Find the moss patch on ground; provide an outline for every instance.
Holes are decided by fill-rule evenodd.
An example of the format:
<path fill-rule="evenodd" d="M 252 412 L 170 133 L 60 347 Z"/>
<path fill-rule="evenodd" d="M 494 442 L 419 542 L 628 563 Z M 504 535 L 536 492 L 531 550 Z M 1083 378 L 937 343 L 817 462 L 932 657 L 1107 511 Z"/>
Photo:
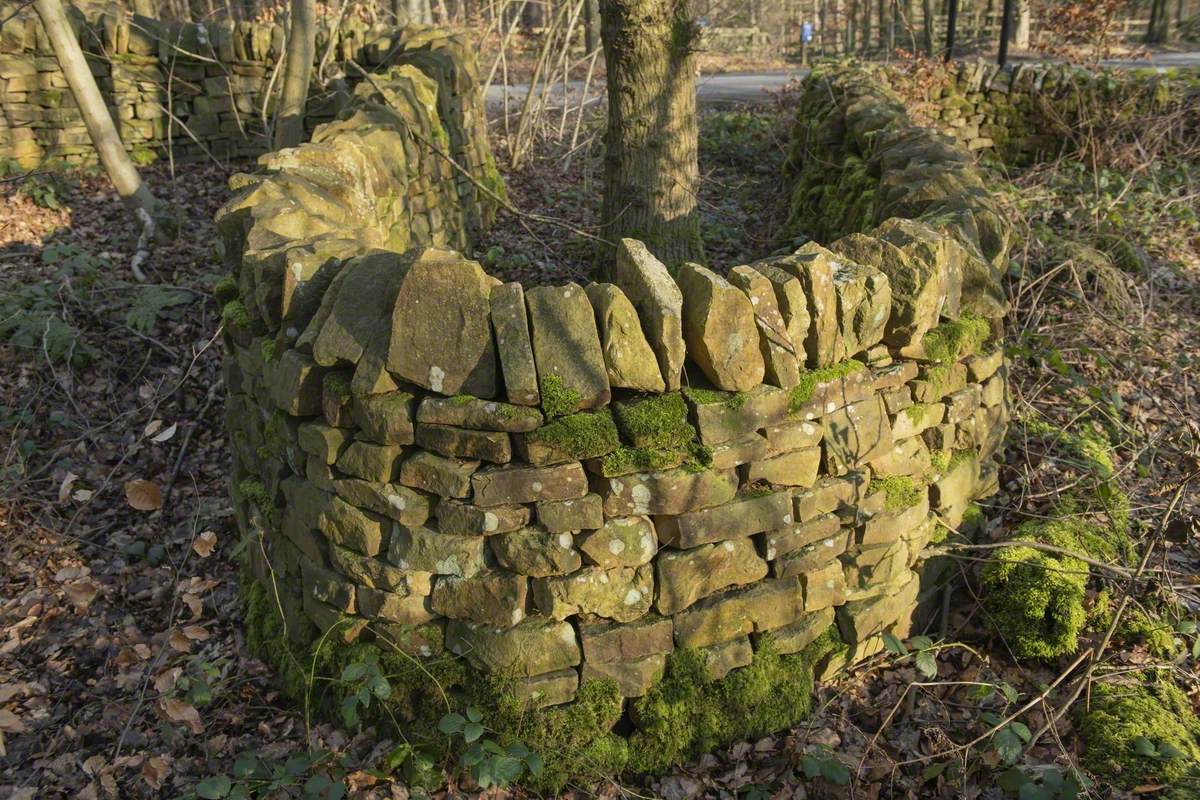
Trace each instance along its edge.
<path fill-rule="evenodd" d="M 1093 686 L 1089 711 L 1082 706 L 1076 717 L 1076 725 L 1086 747 L 1082 757 L 1082 764 L 1094 774 L 1105 778 L 1126 789 L 1145 784 L 1168 784 L 1167 796 L 1174 798 L 1195 797 L 1200 791 L 1200 724 L 1186 695 L 1173 684 L 1163 681 L 1138 685 L 1122 686 L 1100 683 Z"/>

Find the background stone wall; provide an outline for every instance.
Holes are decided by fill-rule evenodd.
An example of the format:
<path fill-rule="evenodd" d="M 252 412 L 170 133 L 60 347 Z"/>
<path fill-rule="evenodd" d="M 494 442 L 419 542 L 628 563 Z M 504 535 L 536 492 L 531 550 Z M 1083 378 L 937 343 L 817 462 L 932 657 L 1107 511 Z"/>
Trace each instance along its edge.
<path fill-rule="evenodd" d="M 1069 65 L 1011 65 L 1001 68 L 993 64 L 977 61 L 956 63 L 947 68 L 939 66 L 914 81 L 896 80 L 897 87 L 918 113 L 947 133 L 968 151 L 994 155 L 1007 164 L 1027 164 L 1073 150 L 1074 141 L 1090 128 L 1126 124 L 1200 103 L 1200 69 L 1093 70 Z"/>
<path fill-rule="evenodd" d="M 175 159 L 255 157 L 269 149 L 265 123 L 272 118 L 280 86 L 285 40 L 282 25 L 229 21 L 209 24 L 166 23 L 144 17 L 106 13 L 88 21 L 74 6 L 66 10 L 127 148 L 140 163 L 170 152 Z M 29 168 L 48 162 L 89 163 L 96 157 L 80 114 L 35 12 L 7 3 L 0 8 L 0 102 L 0 159 L 12 159 Z M 405 28 L 371 27 L 355 19 L 346 19 L 331 42 L 329 30 L 319 29 L 316 53 L 318 65 L 329 54 L 326 72 L 334 78 L 328 91 L 314 90 L 306 113 L 308 130 L 334 117 L 362 77 L 350 62 L 371 71 L 400 63 L 414 63 L 445 87 L 439 97 L 449 106 L 461 106 L 461 95 L 477 86 L 477 77 L 462 59 L 445 56 L 469 46 L 460 34 L 415 26 Z"/>

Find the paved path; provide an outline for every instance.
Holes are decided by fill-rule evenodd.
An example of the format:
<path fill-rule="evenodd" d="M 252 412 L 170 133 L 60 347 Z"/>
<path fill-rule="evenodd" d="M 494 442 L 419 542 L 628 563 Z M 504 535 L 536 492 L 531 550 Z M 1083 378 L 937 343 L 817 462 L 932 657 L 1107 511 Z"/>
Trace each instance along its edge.
<path fill-rule="evenodd" d="M 735 73 L 704 75 L 697 80 L 697 99 L 701 105 L 715 107 L 764 103 L 770 101 L 770 93 L 781 89 L 791 81 L 807 75 L 808 69 L 798 68 L 793 70 L 747 73 Z M 1102 65 L 1122 68 L 1154 67 L 1161 69 L 1185 66 L 1200 66 L 1200 51 L 1158 54 L 1148 59 L 1103 61 Z M 503 106 L 504 90 L 503 86 L 491 86 L 487 94 L 487 103 L 490 111 L 499 112 Z M 509 86 L 510 108 L 518 108 L 528 89 L 526 85 Z M 572 106 L 578 105 L 583 86 L 581 80 L 568 84 L 567 95 Z M 550 104 L 557 107 L 561 102 L 563 92 L 561 86 L 556 86 L 551 96 Z M 593 84 L 589 103 L 598 102 L 601 85 Z"/>

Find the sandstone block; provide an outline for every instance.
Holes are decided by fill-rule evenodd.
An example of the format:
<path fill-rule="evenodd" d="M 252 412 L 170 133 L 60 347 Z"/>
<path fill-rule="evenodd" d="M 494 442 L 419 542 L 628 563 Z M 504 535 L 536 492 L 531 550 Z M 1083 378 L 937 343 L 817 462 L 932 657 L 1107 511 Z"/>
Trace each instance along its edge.
<path fill-rule="evenodd" d="M 712 680 L 719 680 L 723 678 L 734 669 L 749 665 L 753 660 L 753 650 L 749 637 L 743 637 L 708 647 L 703 649 L 708 677 Z"/>
<path fill-rule="evenodd" d="M 648 392 L 663 392 L 666 388 L 658 362 L 642 330 L 641 322 L 632 304 L 620 288 L 612 284 L 591 284 L 585 289 L 594 311 L 610 386 Z"/>
<path fill-rule="evenodd" d="M 983 383 L 997 373 L 1004 363 L 1004 353 L 1003 348 L 997 348 L 989 353 L 970 356 L 965 362 L 968 373 L 969 380 L 976 383 Z"/>
<path fill-rule="evenodd" d="M 538 374 L 543 407 L 551 417 L 608 404 L 611 395 L 603 354 L 592 308 L 583 289 L 575 283 L 560 287 L 539 286 L 529 289 L 526 294 L 534 356 Z"/>
<path fill-rule="evenodd" d="M 622 289 L 636 310 L 649 345 L 655 354 L 667 391 L 678 391 L 686 354 L 682 324 L 682 294 L 663 264 L 650 254 L 643 243 L 632 239 L 622 239 L 618 245 L 613 282 Z"/>
<path fill-rule="evenodd" d="M 921 403 L 908 406 L 904 411 L 896 415 L 892 425 L 892 439 L 896 441 L 919 435 L 929 428 L 942 424 L 945 417 L 946 409 L 945 405 L 938 403 Z"/>
<path fill-rule="evenodd" d="M 833 536 L 802 547 L 795 551 L 778 557 L 772 563 L 771 575 L 776 578 L 788 578 L 817 570 L 836 562 L 837 557 L 846 552 L 853 539 L 853 532 L 840 532 Z"/>
<path fill-rule="evenodd" d="M 843 639 L 850 643 L 862 642 L 874 635 L 881 634 L 890 626 L 905 616 L 910 614 L 915 605 L 920 582 L 914 575 L 909 581 L 896 587 L 895 592 L 890 592 L 881 597 L 848 602 L 837 610 L 837 623 Z"/>
<path fill-rule="evenodd" d="M 675 617 L 675 640 L 678 645 L 689 647 L 705 647 L 757 632 L 772 630 L 795 622 L 804 615 L 804 590 L 796 578 L 780 580 L 767 581 L 703 600 Z"/>
<path fill-rule="evenodd" d="M 707 544 L 681 551 L 663 551 L 654 562 L 658 580 L 658 596 L 654 606 L 663 615 L 672 615 L 690 606 L 699 600 L 728 587 L 744 585 L 762 579 L 767 573 L 767 564 L 758 554 L 750 537 Z"/>
<path fill-rule="evenodd" d="M 838 308 L 838 320 L 840 336 L 839 358 L 847 358 L 866 350 L 881 341 L 891 311 L 892 299 L 890 284 L 885 274 L 872 267 L 845 261 L 834 264 L 833 279 Z"/>
<path fill-rule="evenodd" d="M 535 602 L 540 612 L 555 619 L 564 619 L 581 613 L 585 613 L 622 622 L 629 622 L 642 616 L 649 610 L 654 598 L 654 574 L 652 568 L 648 565 L 636 568 L 625 567 L 610 569 L 590 566 L 582 568 L 568 575 L 533 578 L 532 589 Z"/>
<path fill-rule="evenodd" d="M 615 451 L 620 445 L 618 432 L 608 407 L 594 411 L 571 414 L 554 420 L 545 425 L 518 438 L 519 451 L 524 459 L 535 466 L 542 466 L 598 458 Z"/>
<path fill-rule="evenodd" d="M 826 454 L 830 469 L 836 475 L 840 475 L 889 451 L 892 446 L 891 422 L 880 399 L 876 398 L 852 404 L 827 415 L 823 420 Z"/>
<path fill-rule="evenodd" d="M 788 419 L 790 398 L 789 392 L 773 387 L 761 385 L 745 393 L 731 394 L 699 389 L 684 389 L 684 395 L 689 402 L 702 443 L 710 446 L 749 435 L 767 426 L 782 423 Z"/>
<path fill-rule="evenodd" d="M 977 384 L 968 384 L 967 386 L 947 396 L 945 400 L 945 419 L 947 423 L 952 424 L 962 423 L 972 417 L 981 404 L 981 387 Z"/>
<path fill-rule="evenodd" d="M 512 447 L 508 433 L 495 431 L 475 430 L 445 425 L 418 423 L 416 427 L 416 442 L 418 446 L 447 457 L 486 461 L 494 463 L 506 463 L 512 459 Z"/>
<path fill-rule="evenodd" d="M 479 466 L 479 461 L 448 458 L 424 451 L 418 451 L 404 460 L 401 465 L 398 480 L 403 485 L 427 491 L 444 498 L 466 498 L 472 493 L 472 478 Z"/>
<path fill-rule="evenodd" d="M 453 620 L 446 625 L 446 647 L 452 652 L 465 657 L 472 666 L 487 672 L 528 676 L 540 675 L 580 665 L 581 653 L 574 629 L 570 624 L 539 617 L 531 617 L 511 628 L 498 628 L 485 624 Z"/>
<path fill-rule="evenodd" d="M 758 433 L 754 433 L 743 437 L 718 444 L 711 447 L 711 468 L 719 470 L 731 469 L 746 463 L 767 458 L 770 450 L 767 439 Z"/>
<path fill-rule="evenodd" d="M 585 659 L 580 679 L 585 683 L 590 680 L 609 679 L 615 681 L 622 697 L 642 697 L 660 679 L 665 668 L 666 654 L 654 654 L 639 659 L 627 661 L 599 662 Z"/>
<path fill-rule="evenodd" d="M 473 577 L 485 568 L 485 539 L 477 536 L 458 536 L 434 531 L 424 527 L 410 527 L 395 523 L 387 559 L 402 569 L 423 571 L 439 575 L 454 575 L 462 577 Z"/>
<path fill-rule="evenodd" d="M 529 467 L 519 466 L 486 468 L 471 476 L 471 486 L 474 491 L 474 502 L 482 507 L 553 500 L 579 499 L 588 493 L 586 473 L 578 462 L 547 467 Z"/>
<path fill-rule="evenodd" d="M 929 472 L 931 465 L 930 451 L 920 436 L 896 440 L 891 451 L 869 462 L 874 474 L 881 478 L 896 476 L 912 476 L 920 478 Z"/>
<path fill-rule="evenodd" d="M 767 261 L 754 262 L 750 266 L 770 281 L 775 295 L 776 304 L 782 318 L 788 341 L 792 344 L 799 368 L 804 367 L 807 361 L 805 343 L 809 335 L 810 317 L 807 298 L 800 280 L 779 267 L 773 265 Z"/>
<path fill-rule="evenodd" d="M 390 371 L 409 381 L 443 395 L 467 394 L 487 398 L 494 396 L 496 387 L 496 360 L 490 321 L 492 282 L 477 263 L 449 250 L 427 248 L 415 253 L 401 280 L 392 315 L 392 330 L 387 362 Z"/>
<path fill-rule="evenodd" d="M 471 577 L 463 577 L 450 575 L 438 577 L 432 589 L 431 608 L 436 613 L 449 618 L 486 623 L 503 628 L 515 625 L 524 620 L 529 581 L 524 577 L 501 571 L 483 571 Z"/>
<path fill-rule="evenodd" d="M 838 562 L 834 562 L 821 569 L 800 575 L 805 595 L 805 610 L 810 613 L 827 609 L 840 605 L 846 601 L 846 580 L 842 565 Z"/>
<path fill-rule="evenodd" d="M 343 547 L 331 545 L 329 549 L 331 561 L 333 568 L 359 585 L 403 595 L 429 595 L 432 585 L 432 577 L 431 573 L 400 569 L 378 558 L 370 558 Z"/>
<path fill-rule="evenodd" d="M 389 483 L 381 483 L 349 478 L 331 479 L 332 489 L 337 495 L 351 504 L 391 518 L 407 525 L 423 525 L 429 518 L 431 507 L 431 500 L 429 496 L 405 486 Z"/>
<path fill-rule="evenodd" d="M 573 538 L 569 533 L 553 534 L 533 527 L 488 537 L 492 551 L 500 565 L 518 574 L 534 577 L 543 577 L 573 573 L 582 566 L 582 558 L 575 548 Z"/>
<path fill-rule="evenodd" d="M 821 425 L 812 421 L 800 421 L 768 426 L 764 430 L 769 455 L 777 455 L 789 451 L 818 446 L 823 438 L 823 429 Z"/>
<path fill-rule="evenodd" d="M 339 272 L 338 287 L 335 298 L 312 344 L 312 355 L 316 363 L 327 366 L 356 364 L 375 338 L 388 336 L 387 320 L 391 314 L 406 266 L 404 257 L 397 253 L 378 251 L 349 260 Z"/>
<path fill-rule="evenodd" d="M 353 396 L 351 403 L 353 422 L 361 429 L 362 435 L 365 439 L 383 444 L 412 444 L 414 440 L 414 418 L 415 400 L 411 393 L 400 391 L 378 394 Z"/>
<path fill-rule="evenodd" d="M 368 481 L 379 483 L 390 483 L 397 475 L 403 448 L 396 445 L 380 445 L 362 441 L 355 441 L 348 444 L 336 461 L 336 468 L 343 473 Z"/>
<path fill-rule="evenodd" d="M 790 338 L 775 296 L 775 288 L 767 277 L 750 267 L 740 266 L 730 270 L 729 281 L 744 293 L 750 301 L 759 335 L 759 348 L 765 366 L 764 379 L 766 383 L 784 388 L 790 388 L 799 382 L 800 365 L 805 359 L 802 342 L 799 348 L 800 359 L 797 358 L 797 347 Z"/>
<path fill-rule="evenodd" d="M 531 517 L 530 511 L 527 507 L 519 505 L 499 506 L 484 508 L 470 504 L 454 498 L 443 498 L 437 505 L 435 512 L 440 532 L 459 535 L 489 535 L 517 530 L 528 525 Z"/>
<path fill-rule="evenodd" d="M 841 477 L 825 477 L 818 480 L 811 488 L 795 492 L 794 497 L 794 518 L 799 522 L 805 522 L 823 514 L 835 511 L 840 507 L 856 503 L 863 496 L 870 481 L 870 470 L 860 470 Z"/>
<path fill-rule="evenodd" d="M 649 518 L 642 516 L 608 518 L 599 529 L 581 535 L 576 538 L 577 545 L 589 561 L 603 568 L 634 567 L 649 563 L 657 552 L 657 541 L 655 529 Z"/>
<path fill-rule="evenodd" d="M 815 483 L 821 460 L 821 450 L 819 446 L 787 452 L 764 459 L 746 464 L 740 468 L 743 481 L 748 484 L 766 482 L 774 486 L 810 487 Z"/>
<path fill-rule="evenodd" d="M 515 688 L 516 696 L 536 708 L 565 704 L 573 700 L 579 685 L 579 672 L 573 668 L 566 668 L 543 674 L 526 678 L 518 682 Z"/>
<path fill-rule="evenodd" d="M 826 608 L 812 613 L 808 613 L 798 621 L 790 625 L 770 631 L 771 641 L 776 651 L 782 654 L 790 654 L 799 652 L 813 642 L 834 623 L 835 612 L 833 608 Z"/>
<path fill-rule="evenodd" d="M 406 595 L 380 590 L 358 587 L 359 611 L 365 617 L 407 626 L 422 625 L 434 619 L 436 615 L 431 610 L 428 597 L 421 595 Z"/>
<path fill-rule="evenodd" d="M 673 515 L 721 504 L 732 499 L 737 491 L 738 482 L 736 472 L 708 470 L 693 472 L 683 468 L 656 472 L 642 473 L 607 479 L 597 489 L 604 499 L 605 516 L 656 515 Z"/>
<path fill-rule="evenodd" d="M 770 561 L 811 545 L 838 536 L 842 523 L 836 514 L 828 513 L 809 520 L 766 532 L 763 537 L 765 557 Z"/>
<path fill-rule="evenodd" d="M 666 655 L 674 649 L 672 619 L 649 613 L 631 622 L 620 623 L 587 616 L 581 617 L 579 624 L 580 638 L 587 661 L 594 663 L 607 663 L 635 661 L 654 655 Z"/>
<path fill-rule="evenodd" d="M 791 496 L 786 490 L 759 495 L 742 495 L 722 505 L 675 515 L 656 517 L 655 524 L 661 542 L 679 548 L 692 548 L 698 545 L 730 539 L 739 539 L 761 531 L 772 530 L 790 524 L 792 520 Z"/>
<path fill-rule="evenodd" d="M 834 290 L 833 266 L 837 261 L 835 254 L 810 241 L 792 255 L 772 262 L 777 266 L 800 280 L 807 299 L 807 306 L 811 320 L 804 346 L 808 359 L 808 366 L 812 368 L 830 366 L 845 356 L 839 356 L 839 333 L 837 297 Z"/>
<path fill-rule="evenodd" d="M 541 501 L 537 505 L 537 519 L 540 526 L 552 533 L 572 532 L 583 530 L 592 530 L 600 528 L 605 524 L 602 499 L 599 495 L 592 493 L 577 499 Z"/>
<path fill-rule="evenodd" d="M 349 442 L 353 432 L 345 429 L 335 428 L 316 422 L 307 422 L 298 427 L 298 443 L 301 450 L 320 459 L 326 464 L 332 465 Z"/>
<path fill-rule="evenodd" d="M 527 432 L 535 429 L 543 423 L 543 416 L 537 409 L 491 400 L 485 400 L 464 395 L 448 398 L 427 396 L 421 402 L 417 410 L 416 420 L 421 423 L 452 426 L 483 431 L 512 432 Z"/>
<path fill-rule="evenodd" d="M 347 503 L 339 497 L 333 497 L 321 512 L 315 527 L 327 536 L 330 542 L 342 545 L 367 556 L 376 556 L 386 547 L 385 520 L 377 515 L 362 510 Z"/>
<path fill-rule="evenodd" d="M 508 283 L 493 288 L 491 295 L 491 321 L 495 332 L 497 349 L 508 399 L 512 403 L 527 406 L 537 406 L 541 401 L 525 303 L 524 291 L 519 283 Z"/>
<path fill-rule="evenodd" d="M 266 377 L 272 403 L 287 414 L 300 417 L 316 416 L 321 413 L 324 370 L 315 364 L 311 358 L 295 350 L 288 350 L 273 363 Z"/>
<path fill-rule="evenodd" d="M 748 391 L 761 383 L 764 375 L 763 359 L 758 347 L 758 334 L 754 319 L 754 310 L 746 296 L 724 278 L 701 266 L 688 263 L 680 268 L 677 281 L 683 296 L 683 329 L 689 355 L 717 389 L 729 391 Z"/>

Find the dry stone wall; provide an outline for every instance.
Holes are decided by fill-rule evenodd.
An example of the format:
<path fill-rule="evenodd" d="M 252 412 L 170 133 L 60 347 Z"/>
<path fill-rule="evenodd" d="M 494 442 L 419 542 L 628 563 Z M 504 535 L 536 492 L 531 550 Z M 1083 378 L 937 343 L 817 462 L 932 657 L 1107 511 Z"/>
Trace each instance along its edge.
<path fill-rule="evenodd" d="M 398 70 L 304 145 L 263 159 L 268 174 L 237 179 L 247 186 L 219 217 L 235 279 L 223 285 L 235 504 L 256 580 L 268 588 L 291 636 L 332 629 L 339 641 L 385 640 L 418 660 L 463 659 L 474 671 L 511 678 L 520 697 L 539 707 L 567 704 L 600 681 L 624 698 L 644 697 L 661 681 L 673 653 L 699 653 L 707 682 L 752 664 L 761 653 L 798 654 L 821 638 L 837 642 L 825 671 L 881 651 L 885 631 L 903 637 L 937 599 L 946 564 L 925 558 L 926 546 L 979 523 L 975 501 L 996 489 L 995 459 L 1008 414 L 996 303 L 977 300 L 976 272 L 988 274 L 1004 254 L 980 239 L 968 201 L 938 216 L 894 214 L 873 228 L 718 273 L 691 263 L 672 275 L 638 240 L 621 241 L 607 283 L 528 287 L 499 281 L 452 248 L 466 241 L 452 214 L 429 217 L 433 196 L 448 197 L 453 183 L 379 106 L 378 95 L 420 83 Z M 887 160 L 874 179 L 888 185 L 904 164 Z M 413 163 L 438 178 L 411 192 Z M 948 143 L 945 173 L 955 175 L 964 162 Z M 410 152 L 418 159 L 395 166 L 379 154 Z M 849 96 L 827 115 L 854 118 Z M 635 730 L 655 717 L 644 709 L 630 718 Z M 925 147 L 914 133 L 902 139 L 915 154 Z"/>
<path fill-rule="evenodd" d="M 265 130 L 280 88 L 285 39 L 282 25 L 249 22 L 167 23 L 140 16 L 125 17 L 118 11 L 87 19 L 75 7 L 67 6 L 69 17 L 127 148 L 139 160 L 150 160 L 169 151 L 175 159 L 215 158 L 225 159 L 260 155 L 270 148 Z M 96 156 L 79 111 L 35 12 L 9 3 L 0 7 L 0 156 L 30 167 L 55 162 L 75 164 L 95 162 Z M 316 53 L 318 63 L 329 53 L 326 73 L 339 76 L 329 91 L 314 92 L 305 116 L 308 130 L 334 118 L 362 77 L 359 68 L 374 70 L 401 63 L 414 63 L 445 89 L 438 96 L 446 108 L 465 117 L 462 128 L 483 130 L 482 109 L 464 106 L 462 99 L 477 88 L 477 77 L 456 54 L 470 47 L 463 35 L 417 26 L 402 28 L 368 25 L 350 18 L 342 24 L 331 42 L 329 30 L 319 29 Z"/>

